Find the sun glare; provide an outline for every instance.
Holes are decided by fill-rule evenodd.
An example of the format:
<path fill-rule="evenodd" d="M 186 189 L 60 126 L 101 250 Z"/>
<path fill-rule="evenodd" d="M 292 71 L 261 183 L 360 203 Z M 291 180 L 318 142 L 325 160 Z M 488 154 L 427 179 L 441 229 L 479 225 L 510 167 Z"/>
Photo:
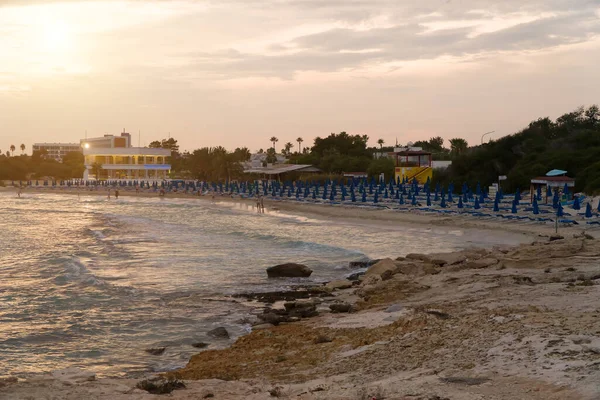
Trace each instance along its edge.
<path fill-rule="evenodd" d="M 72 36 L 68 25 L 60 21 L 52 21 L 44 24 L 42 31 L 43 38 L 42 39 L 42 46 L 45 51 L 52 53 L 63 52 L 69 50 L 72 45 Z"/>

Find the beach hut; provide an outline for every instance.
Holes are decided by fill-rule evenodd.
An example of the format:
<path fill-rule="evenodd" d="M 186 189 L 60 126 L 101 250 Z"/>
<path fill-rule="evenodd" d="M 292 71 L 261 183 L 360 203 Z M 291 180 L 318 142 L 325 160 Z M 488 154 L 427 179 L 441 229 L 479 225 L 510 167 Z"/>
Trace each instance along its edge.
<path fill-rule="evenodd" d="M 548 204 L 550 197 L 553 193 L 557 195 L 560 191 L 565 196 L 565 200 L 569 201 L 573 199 L 573 189 L 575 185 L 575 180 L 567 176 L 567 171 L 554 169 L 550 171 L 544 176 L 531 179 L 531 188 L 530 192 L 532 197 L 531 201 L 533 201 L 533 196 L 538 192 L 539 201 L 541 201 L 541 190 L 544 189 L 546 194 L 544 202 Z"/>

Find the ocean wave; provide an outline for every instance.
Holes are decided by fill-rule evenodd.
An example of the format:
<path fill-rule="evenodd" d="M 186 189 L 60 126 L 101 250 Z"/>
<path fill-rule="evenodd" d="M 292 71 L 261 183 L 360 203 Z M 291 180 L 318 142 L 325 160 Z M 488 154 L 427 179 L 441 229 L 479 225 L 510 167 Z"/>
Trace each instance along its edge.
<path fill-rule="evenodd" d="M 77 258 L 71 258 L 64 263 L 65 267 L 64 273 L 56 278 L 56 282 L 73 283 L 94 286 L 104 286 L 108 284 L 105 281 L 95 276 L 81 260 Z"/>

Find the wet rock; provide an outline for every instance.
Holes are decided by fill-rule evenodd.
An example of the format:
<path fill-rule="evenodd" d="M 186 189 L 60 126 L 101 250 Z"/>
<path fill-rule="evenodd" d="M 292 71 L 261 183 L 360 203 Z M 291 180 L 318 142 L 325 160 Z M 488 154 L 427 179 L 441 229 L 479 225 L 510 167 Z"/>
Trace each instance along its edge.
<path fill-rule="evenodd" d="M 366 271 L 362 271 L 360 272 L 356 272 L 351 274 L 346 277 L 347 280 L 352 281 L 358 281 L 360 277 L 365 275 Z"/>
<path fill-rule="evenodd" d="M 265 323 L 271 325 L 276 326 L 283 322 L 287 322 L 288 319 L 286 315 L 280 315 L 272 311 L 268 312 L 266 312 L 262 314 L 258 315 L 258 318 Z"/>
<path fill-rule="evenodd" d="M 214 329 L 208 332 L 207 331 L 207 335 L 213 337 L 221 339 L 228 339 L 231 337 L 225 327 L 218 327 Z"/>
<path fill-rule="evenodd" d="M 286 263 L 267 268 L 267 273 L 269 278 L 282 277 L 309 277 L 313 272 L 310 268 L 306 266 L 301 264 L 291 263 Z"/>
<path fill-rule="evenodd" d="M 202 349 L 208 347 L 209 345 L 208 343 L 200 342 L 196 342 L 198 343 L 193 343 L 192 346 L 196 348 Z"/>
<path fill-rule="evenodd" d="M 351 311 L 352 309 L 352 305 L 348 303 L 342 302 L 338 303 L 335 303 L 330 305 L 329 307 L 332 313 L 347 313 Z"/>
<path fill-rule="evenodd" d="M 324 288 L 320 286 L 318 287 L 300 288 L 293 290 L 280 291 L 257 293 L 249 293 L 237 294 L 232 297 L 245 298 L 250 300 L 254 300 L 266 303 L 274 303 L 280 301 L 292 301 L 300 299 L 307 299 L 314 296 L 319 297 L 329 297 L 333 295 L 322 289 Z"/>
<path fill-rule="evenodd" d="M 145 349 L 145 353 L 146 352 L 152 355 L 161 355 L 165 352 L 166 348 L 167 347 L 162 347 L 158 348 L 153 348 Z"/>
<path fill-rule="evenodd" d="M 350 262 L 349 263 L 349 267 L 352 268 L 356 269 L 361 268 L 367 268 L 369 265 L 369 261 L 352 261 Z"/>
<path fill-rule="evenodd" d="M 290 302 L 283 304 L 287 312 L 289 317 L 293 317 L 308 318 L 318 315 L 318 313 L 316 310 L 316 304 L 310 301 L 306 301 L 302 302 L 298 301 L 299 302 Z"/>
<path fill-rule="evenodd" d="M 467 260 L 467 258 L 464 254 L 460 253 L 450 253 L 446 254 L 439 254 L 432 256 L 429 262 L 435 265 L 439 266 L 454 265 L 458 264 Z"/>
<path fill-rule="evenodd" d="M 435 274 L 439 273 L 439 268 L 435 265 L 430 263 L 412 262 L 399 262 L 398 265 L 398 271 L 403 274 L 407 275 L 416 276 L 421 276 Z"/>
<path fill-rule="evenodd" d="M 390 277 L 397 272 L 398 268 L 395 262 L 389 258 L 380 261 L 372 266 L 366 271 L 365 276 L 379 276 L 383 278 L 383 276 Z"/>
<path fill-rule="evenodd" d="M 553 235 L 549 237 L 549 241 L 551 242 L 564 239 L 564 237 L 560 235 Z"/>
<path fill-rule="evenodd" d="M 327 283 L 326 287 L 332 290 L 339 290 L 351 288 L 353 285 L 351 281 L 347 280 L 336 280 L 328 283 Z"/>

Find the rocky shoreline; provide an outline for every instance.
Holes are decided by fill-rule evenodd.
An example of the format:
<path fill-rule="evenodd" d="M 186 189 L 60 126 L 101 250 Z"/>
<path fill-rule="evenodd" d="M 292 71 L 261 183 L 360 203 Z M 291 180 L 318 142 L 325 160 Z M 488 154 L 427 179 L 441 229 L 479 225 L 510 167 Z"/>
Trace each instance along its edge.
<path fill-rule="evenodd" d="M 600 317 L 600 242 L 586 235 L 568 238 L 540 238 L 536 242 L 511 248 L 473 249 L 443 254 L 413 254 L 363 265 L 364 275 L 317 286 L 294 287 L 292 291 L 239 295 L 243 300 L 264 302 L 264 307 L 256 313 L 253 332 L 236 340 L 230 347 L 219 350 L 207 349 L 192 357 L 186 367 L 157 377 L 158 381 L 169 379 L 186 385 L 170 392 L 169 398 L 180 399 L 205 398 L 242 399 L 408 399 L 412 400 L 471 399 L 594 399 L 600 397 Z M 26 399 L 48 394 L 60 399 L 150 399 L 156 396 L 136 386 L 139 380 L 94 380 L 84 374 L 78 378 L 52 377 L 42 380 L 0 382 L 0 399 Z"/>

